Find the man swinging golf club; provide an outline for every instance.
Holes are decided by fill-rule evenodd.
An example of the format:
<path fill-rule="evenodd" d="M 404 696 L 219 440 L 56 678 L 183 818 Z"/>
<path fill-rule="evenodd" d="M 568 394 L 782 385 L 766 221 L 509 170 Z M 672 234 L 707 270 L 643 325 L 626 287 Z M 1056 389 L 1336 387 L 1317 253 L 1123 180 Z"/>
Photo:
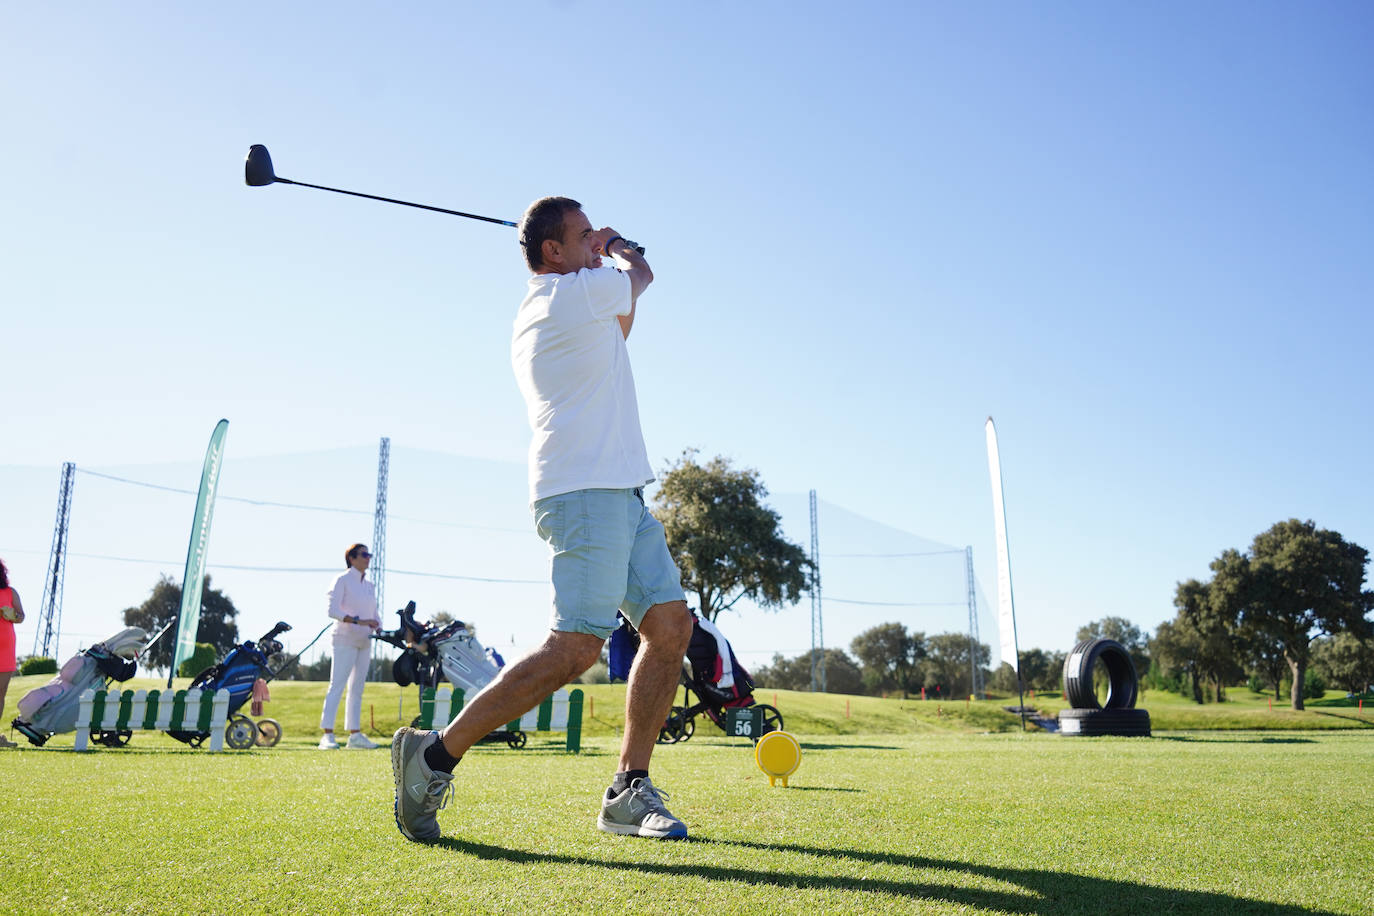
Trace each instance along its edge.
<path fill-rule="evenodd" d="M 617 609 L 638 629 L 642 642 L 628 680 L 625 728 L 617 771 L 602 801 L 597 827 L 605 832 L 660 838 L 685 838 L 686 826 L 665 808 L 666 794 L 652 784 L 647 771 L 659 730 L 671 706 L 692 625 L 678 571 L 667 548 L 663 527 L 645 508 L 642 487 L 654 480 L 641 431 L 634 383 L 625 341 L 634 323 L 638 298 L 654 277 L 637 247 L 609 228 L 594 229 L 577 201 L 553 196 L 532 203 L 519 224 L 520 243 L 532 275 L 514 324 L 511 358 L 533 432 L 529 455 L 530 496 L 536 529 L 550 547 L 553 603 L 549 634 L 534 652 L 502 670 L 440 733 L 399 728 L 392 743 L 396 825 L 409 840 L 430 841 L 442 834 L 436 816 L 452 793 L 454 764 L 484 735 L 528 711 L 597 662 L 603 643 L 617 627 Z M 602 266 L 603 257 L 614 259 L 616 267 Z"/>

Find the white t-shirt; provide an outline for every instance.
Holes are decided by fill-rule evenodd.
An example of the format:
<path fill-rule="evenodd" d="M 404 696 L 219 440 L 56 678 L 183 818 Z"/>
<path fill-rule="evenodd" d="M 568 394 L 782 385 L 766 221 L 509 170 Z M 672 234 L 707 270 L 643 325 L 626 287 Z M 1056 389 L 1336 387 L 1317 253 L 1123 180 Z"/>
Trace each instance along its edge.
<path fill-rule="evenodd" d="M 531 501 L 580 489 L 640 487 L 654 480 L 640 426 L 634 382 L 624 336 L 617 318 L 631 313 L 630 279 L 613 267 L 585 268 L 574 274 L 543 274 L 530 277 L 528 291 L 515 320 L 511 348 L 512 364 L 533 433 L 529 451 L 529 489 Z"/>

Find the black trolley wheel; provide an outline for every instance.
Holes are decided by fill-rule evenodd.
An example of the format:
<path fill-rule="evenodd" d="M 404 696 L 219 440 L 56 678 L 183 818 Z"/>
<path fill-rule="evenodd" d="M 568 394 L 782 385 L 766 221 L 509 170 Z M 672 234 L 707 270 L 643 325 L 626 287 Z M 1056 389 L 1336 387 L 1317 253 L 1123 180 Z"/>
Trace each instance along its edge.
<path fill-rule="evenodd" d="M 516 731 L 509 734 L 506 740 L 507 745 L 513 749 L 519 749 L 527 745 L 528 737 L 524 731 Z"/>
<path fill-rule="evenodd" d="M 255 744 L 260 747 L 273 747 L 280 741 L 282 734 L 282 727 L 276 719 L 264 718 L 257 721 L 257 734 Z"/>
<path fill-rule="evenodd" d="M 687 740 L 691 737 L 694 732 L 695 725 L 693 717 L 689 715 L 687 709 L 681 706 L 673 706 L 661 729 L 656 742 L 660 744 L 669 744 Z"/>
<path fill-rule="evenodd" d="M 779 710 L 773 706 L 768 704 L 757 704 L 755 707 L 763 711 L 763 723 L 762 732 L 766 734 L 773 731 L 783 730 L 784 726 L 783 717 Z"/>
<path fill-rule="evenodd" d="M 249 718 L 240 714 L 230 716 L 225 727 L 225 743 L 233 749 L 240 750 L 251 748 L 256 744 L 258 735 L 256 724 Z"/>

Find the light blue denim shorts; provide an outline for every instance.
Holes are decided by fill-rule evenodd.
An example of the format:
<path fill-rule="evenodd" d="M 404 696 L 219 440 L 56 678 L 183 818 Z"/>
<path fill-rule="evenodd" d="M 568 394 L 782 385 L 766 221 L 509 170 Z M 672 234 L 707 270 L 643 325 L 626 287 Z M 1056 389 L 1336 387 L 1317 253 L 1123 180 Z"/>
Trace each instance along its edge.
<path fill-rule="evenodd" d="M 667 547 L 663 526 L 649 513 L 643 501 L 641 489 L 585 489 L 543 498 L 532 505 L 537 532 L 550 545 L 553 598 L 551 630 L 584 633 L 607 639 L 617 627 L 617 609 L 638 629 L 646 611 L 656 604 L 685 600 L 679 573 Z"/>

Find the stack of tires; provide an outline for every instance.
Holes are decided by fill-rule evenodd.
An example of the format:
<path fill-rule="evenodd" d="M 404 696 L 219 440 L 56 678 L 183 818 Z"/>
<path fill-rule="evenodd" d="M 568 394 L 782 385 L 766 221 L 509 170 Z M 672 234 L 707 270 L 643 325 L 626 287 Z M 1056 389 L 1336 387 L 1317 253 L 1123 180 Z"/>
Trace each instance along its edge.
<path fill-rule="evenodd" d="M 1079 642 L 1066 658 L 1063 671 L 1065 698 L 1071 707 L 1058 713 L 1060 734 L 1090 736 L 1151 736 L 1150 721 L 1147 710 L 1134 708 L 1138 693 L 1138 678 L 1131 656 L 1119 642 L 1105 638 L 1096 638 Z M 1110 680 L 1105 701 L 1099 701 L 1094 688 L 1093 675 L 1095 667 L 1100 660 Z"/>

